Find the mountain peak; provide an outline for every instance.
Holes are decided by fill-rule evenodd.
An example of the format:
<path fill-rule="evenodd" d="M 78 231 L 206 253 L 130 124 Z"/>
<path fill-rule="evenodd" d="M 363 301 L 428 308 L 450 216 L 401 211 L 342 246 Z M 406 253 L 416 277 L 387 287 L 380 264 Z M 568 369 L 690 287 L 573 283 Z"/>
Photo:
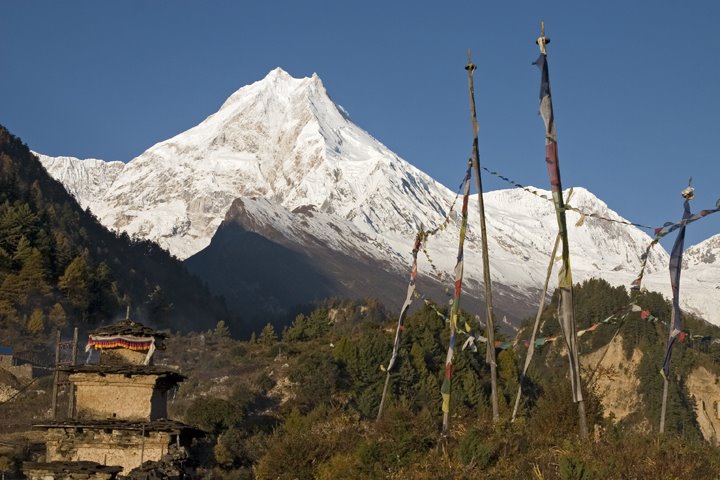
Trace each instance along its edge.
<path fill-rule="evenodd" d="M 286 79 L 290 79 L 293 78 L 289 73 L 280 67 L 279 66 L 269 72 L 265 77 L 264 80 L 272 80 L 278 78 Z"/>
<path fill-rule="evenodd" d="M 267 104 L 280 102 L 286 104 L 294 97 L 300 95 L 321 100 L 328 97 L 327 93 L 320 77 L 315 73 L 310 77 L 296 78 L 280 67 L 276 67 L 263 78 L 249 85 L 242 87 L 229 96 L 218 111 L 233 111 L 246 108 L 251 104 L 261 105 L 263 111 Z"/>
<path fill-rule="evenodd" d="M 154 146 L 127 164 L 106 188 L 84 189 L 92 209 L 103 223 L 128 235 L 155 240 L 180 258 L 188 258 L 207 246 L 235 199 L 258 197 L 278 207 L 265 210 L 268 224 L 292 233 L 299 224 L 305 229 L 302 237 L 310 244 L 383 262 L 383 268 L 404 273 L 407 266 L 407 251 L 419 225 L 442 225 L 455 194 L 393 153 L 352 121 L 329 97 L 318 75 L 298 79 L 277 67 L 260 80 L 233 93 L 220 110 L 196 126 Z M 495 280 L 522 298 L 535 294 L 545 277 L 546 259 L 556 235 L 557 226 L 553 203 L 521 190 L 487 192 L 489 247 L 501 268 L 493 269 Z M 641 256 L 652 239 L 642 231 L 619 222 L 622 218 L 588 190 L 577 187 L 570 204 L 578 209 L 615 220 L 610 222 L 568 211 L 568 227 L 572 248 L 574 277 L 579 280 L 601 275 L 615 285 L 627 285 L 636 277 Z M 458 217 L 453 214 L 449 228 L 433 237 L 431 250 L 438 272 L 452 272 L 456 258 Z M 480 285 L 480 237 L 472 227 L 467 232 L 466 279 Z M 660 246 L 651 251 L 647 272 L 662 272 L 660 287 L 667 285 L 667 253 Z M 328 221 L 281 214 L 311 207 Z M 345 243 L 329 241 L 352 229 L 363 235 Z M 477 210 L 470 210 L 470 225 L 478 225 Z M 357 276 L 353 273 L 343 277 L 345 283 Z M 508 295 L 505 306 L 511 305 L 513 296 Z M 274 213 L 289 220 L 283 224 Z"/>

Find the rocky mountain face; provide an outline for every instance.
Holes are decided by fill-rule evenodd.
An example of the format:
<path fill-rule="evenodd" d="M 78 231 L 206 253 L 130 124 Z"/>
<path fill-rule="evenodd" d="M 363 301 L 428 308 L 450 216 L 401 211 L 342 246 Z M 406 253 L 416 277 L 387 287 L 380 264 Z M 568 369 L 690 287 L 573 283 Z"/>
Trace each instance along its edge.
<path fill-rule="evenodd" d="M 409 268 L 413 240 L 418 229 L 439 227 L 449 215 L 448 226 L 427 240 L 427 255 L 419 254 L 418 290 L 444 303 L 456 256 L 459 225 L 459 200 L 450 211 L 457 194 L 409 164 L 352 122 L 348 114 L 331 100 L 318 76 L 296 80 L 279 68 L 254 84 L 242 88 L 229 97 L 219 111 L 191 129 L 154 146 L 127 163 L 39 156 L 45 168 L 107 227 L 159 243 L 226 296 L 240 295 L 238 306 L 255 297 L 268 306 L 318 298 L 329 294 L 355 296 L 379 295 L 392 309 L 400 305 Z M 499 311 L 515 322 L 532 312 L 544 278 L 557 229 L 553 203 L 527 192 L 516 189 L 485 193 L 492 280 Z M 629 285 L 640 269 L 640 255 L 651 239 L 636 227 L 606 221 L 568 212 L 574 281 L 600 276 L 613 284 Z M 470 225 L 465 248 L 466 297 L 472 304 L 482 298 L 482 269 L 477 198 L 470 201 Z M 582 211 L 621 220 L 608 206 L 584 188 L 575 188 L 570 203 Z M 647 272 L 667 272 L 668 254 L 658 245 L 651 253 Z M 709 320 L 720 323 L 720 314 L 705 311 L 701 300 L 697 305 L 684 305 L 702 311 Z M 669 292 L 669 281 L 652 283 L 663 292 Z M 464 161 L 458 161 L 458 184 L 464 175 Z M 312 281 L 304 278 L 301 272 L 311 272 Z"/>

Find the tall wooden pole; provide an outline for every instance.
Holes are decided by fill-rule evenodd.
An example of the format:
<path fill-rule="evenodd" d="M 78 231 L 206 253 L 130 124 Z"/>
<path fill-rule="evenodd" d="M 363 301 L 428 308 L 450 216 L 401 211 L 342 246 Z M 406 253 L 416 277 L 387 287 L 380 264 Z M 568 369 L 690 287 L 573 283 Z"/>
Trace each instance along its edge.
<path fill-rule="evenodd" d="M 462 218 L 459 239 L 457 260 L 454 271 L 455 275 L 454 290 L 453 300 L 449 320 L 450 334 L 448 347 L 445 364 L 444 379 L 441 388 L 443 417 L 442 430 L 442 436 L 445 437 L 449 434 L 449 417 L 451 397 L 453 370 L 453 362 L 459 313 L 460 300 L 462 291 L 462 283 L 464 268 L 464 242 L 467 230 L 468 216 L 468 207 L 470 188 L 471 165 L 469 163 L 462 187 L 463 194 L 462 211 Z"/>
<path fill-rule="evenodd" d="M 481 233 L 483 269 L 485 293 L 486 315 L 486 327 L 487 347 L 486 362 L 490 364 L 491 376 L 491 399 L 494 423 L 499 420 L 499 412 L 497 392 L 497 381 L 494 330 L 494 318 L 492 302 L 491 280 L 489 259 L 487 243 L 487 236 L 482 185 L 479 163 L 478 137 L 479 129 L 476 114 L 476 109 L 474 95 L 473 74 L 477 67 L 471 62 L 470 49 L 468 49 L 468 60 L 465 67 L 468 77 L 470 107 L 473 135 L 472 158 L 472 166 L 475 172 L 475 180 L 478 197 Z"/>
<path fill-rule="evenodd" d="M 560 303 L 558 311 L 560 324 L 568 349 L 568 355 L 570 371 L 570 377 L 573 394 L 573 401 L 577 403 L 578 408 L 580 437 L 587 438 L 588 433 L 585 408 L 581 385 L 580 367 L 578 354 L 576 330 L 574 315 L 573 290 L 566 219 L 559 164 L 556 133 L 550 89 L 549 70 L 547 60 L 546 46 L 551 40 L 544 35 L 544 22 L 541 22 L 541 33 L 536 42 L 540 50 L 540 56 L 535 63 L 541 70 L 540 107 L 540 114 L 545 124 L 546 162 L 550 179 L 552 195 L 555 206 L 558 229 L 563 248 L 562 253 L 562 265 L 558 279 L 558 289 L 560 293 Z"/>
<path fill-rule="evenodd" d="M 417 274 L 417 258 L 425 233 L 422 226 L 415 239 L 412 254 L 413 259 L 411 268 L 410 277 L 406 298 L 401 309 L 398 319 L 391 358 L 386 369 L 386 378 L 376 420 L 379 421 L 382 415 L 390 381 L 390 375 L 398 354 L 400 341 L 400 335 L 402 328 L 404 319 L 411 305 L 415 291 L 415 282 Z"/>
<path fill-rule="evenodd" d="M 674 344 L 681 327 L 681 313 L 679 303 L 679 290 L 686 224 L 685 222 L 679 229 L 677 237 L 672 247 L 669 265 L 672 291 L 672 306 L 670 328 L 667 346 L 662 371 L 664 382 L 660 425 L 659 429 L 660 433 L 664 433 L 668 391 L 669 387 L 670 363 L 671 355 Z M 683 221 L 690 219 L 691 215 L 689 202 L 694 198 L 694 190 L 691 185 L 692 177 L 691 177 L 687 188 L 680 193 L 684 199 Z"/>
<path fill-rule="evenodd" d="M 75 390 L 73 382 L 69 382 L 68 389 L 68 418 L 74 418 L 75 398 Z M 74 329 L 72 345 L 72 352 L 71 363 L 73 367 L 77 365 L 78 345 L 78 327 L 75 327 Z"/>
<path fill-rule="evenodd" d="M 522 393 L 522 390 L 527 371 L 534 354 L 535 344 L 535 339 L 539 328 L 540 320 L 544 307 L 550 279 L 557 251 L 560 241 L 560 235 L 557 233 L 547 269 L 545 283 L 541 295 L 540 301 L 533 328 L 524 365 L 520 378 L 514 406 L 510 422 L 514 422 L 516 418 Z M 572 196 L 573 190 L 571 187 L 566 201 L 568 202 Z"/>
<path fill-rule="evenodd" d="M 669 386 L 669 382 L 667 377 L 663 377 L 664 381 L 663 390 L 662 404 L 661 411 L 661 416 L 659 428 L 659 433 L 664 433 L 665 427 L 665 423 L 667 403 L 667 399 Z"/>
<path fill-rule="evenodd" d="M 659 433 L 663 434 L 665 430 L 665 423 L 667 406 L 667 402 L 669 386 L 669 381 L 668 376 L 663 374 L 663 392 L 661 408 L 661 414 L 659 428 Z M 672 331 L 674 327 L 675 323 L 675 312 L 673 308 L 671 311 L 670 332 L 670 336 L 672 336 Z"/>
<path fill-rule="evenodd" d="M 53 383 L 52 406 L 52 418 L 57 420 L 58 387 L 59 381 L 59 373 L 58 368 L 60 360 L 60 347 L 61 335 L 59 330 L 56 330 L 55 358 L 54 372 Z"/>

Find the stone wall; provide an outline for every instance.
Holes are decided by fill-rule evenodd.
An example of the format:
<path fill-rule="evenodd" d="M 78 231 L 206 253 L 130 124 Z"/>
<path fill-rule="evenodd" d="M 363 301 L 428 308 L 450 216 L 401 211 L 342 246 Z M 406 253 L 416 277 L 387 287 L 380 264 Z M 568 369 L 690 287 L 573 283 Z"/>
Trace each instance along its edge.
<path fill-rule="evenodd" d="M 13 356 L 14 355 L 0 354 L 0 367 L 10 367 L 14 365 Z"/>
<path fill-rule="evenodd" d="M 101 350 L 99 363 L 102 365 L 118 365 L 122 364 L 143 365 L 147 355 L 147 351 L 135 351 L 123 348 L 113 349 Z"/>
<path fill-rule="evenodd" d="M 153 420 L 167 417 L 167 411 L 166 392 L 157 388 L 158 375 L 99 374 L 95 373 L 75 373 L 70 375 L 70 381 L 76 386 L 76 405 L 77 419 L 111 419 L 135 421 Z"/>
<path fill-rule="evenodd" d="M 48 431 L 46 443 L 47 447 L 46 462 L 68 462 L 87 461 L 96 462 L 102 465 L 117 465 L 123 468 L 122 475 L 126 475 L 133 469 L 139 466 L 146 461 L 159 461 L 168 451 L 170 446 L 175 440 L 175 435 L 168 432 L 146 431 L 143 436 L 142 431 L 93 428 L 53 428 Z"/>
<path fill-rule="evenodd" d="M 7 371 L 13 375 L 18 379 L 28 381 L 33 378 L 33 369 L 32 365 L 28 363 L 28 364 L 10 366 L 0 365 L 0 368 Z"/>
<path fill-rule="evenodd" d="M 25 462 L 23 465 L 23 472 L 29 480 L 112 480 L 116 479 L 120 468 L 103 466 L 93 462 L 77 462 L 67 463 L 63 462 L 49 463 L 43 463 Z"/>

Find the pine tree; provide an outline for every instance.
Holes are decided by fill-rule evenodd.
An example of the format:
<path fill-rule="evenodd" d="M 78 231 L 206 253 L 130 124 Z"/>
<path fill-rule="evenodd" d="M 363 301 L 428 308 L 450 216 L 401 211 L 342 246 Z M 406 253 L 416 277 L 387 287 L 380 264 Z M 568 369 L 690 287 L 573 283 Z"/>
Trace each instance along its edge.
<path fill-rule="evenodd" d="M 20 239 L 17 246 L 14 254 L 12 257 L 13 262 L 19 267 L 22 267 L 29 258 L 32 252 L 32 246 L 30 242 L 27 237 L 23 235 Z"/>
<path fill-rule="evenodd" d="M 56 231 L 52 234 L 54 235 L 55 253 L 55 264 L 60 270 L 58 271 L 63 271 L 74 258 L 72 243 L 70 239 L 60 231 Z"/>
<path fill-rule="evenodd" d="M 219 340 L 225 340 L 230 338 L 230 331 L 223 320 L 219 320 L 217 324 L 215 329 L 213 333 L 214 337 Z"/>
<path fill-rule="evenodd" d="M 3 213 L 0 216 L 0 246 L 9 251 L 14 251 L 23 236 L 26 237 L 32 241 L 39 230 L 37 215 L 33 212 L 28 204 L 19 202 L 12 206 L 4 205 Z"/>
<path fill-rule="evenodd" d="M 260 343 L 268 346 L 272 346 L 277 342 L 278 338 L 274 328 L 271 323 L 267 323 L 261 332 L 260 337 Z"/>
<path fill-rule="evenodd" d="M 30 333 L 35 334 L 39 334 L 43 332 L 45 328 L 45 316 L 42 310 L 36 307 L 32 312 L 27 322 L 27 328 Z"/>
<path fill-rule="evenodd" d="M 46 269 L 44 265 L 43 259 L 39 250 L 33 248 L 25 263 L 19 273 L 8 275 L 0 288 L 0 297 L 13 303 L 18 307 L 32 307 L 41 305 L 44 302 L 51 291 L 51 287 L 46 280 Z"/>
<path fill-rule="evenodd" d="M 89 303 L 88 289 L 89 285 L 88 278 L 89 274 L 86 261 L 84 256 L 78 256 L 68 265 L 58 282 L 58 287 L 65 293 L 66 297 L 72 306 L 84 313 Z"/>
<path fill-rule="evenodd" d="M 51 309 L 48 315 L 48 319 L 51 325 L 57 328 L 61 328 L 65 326 L 67 322 L 67 319 L 65 311 L 60 303 L 55 303 Z"/>

